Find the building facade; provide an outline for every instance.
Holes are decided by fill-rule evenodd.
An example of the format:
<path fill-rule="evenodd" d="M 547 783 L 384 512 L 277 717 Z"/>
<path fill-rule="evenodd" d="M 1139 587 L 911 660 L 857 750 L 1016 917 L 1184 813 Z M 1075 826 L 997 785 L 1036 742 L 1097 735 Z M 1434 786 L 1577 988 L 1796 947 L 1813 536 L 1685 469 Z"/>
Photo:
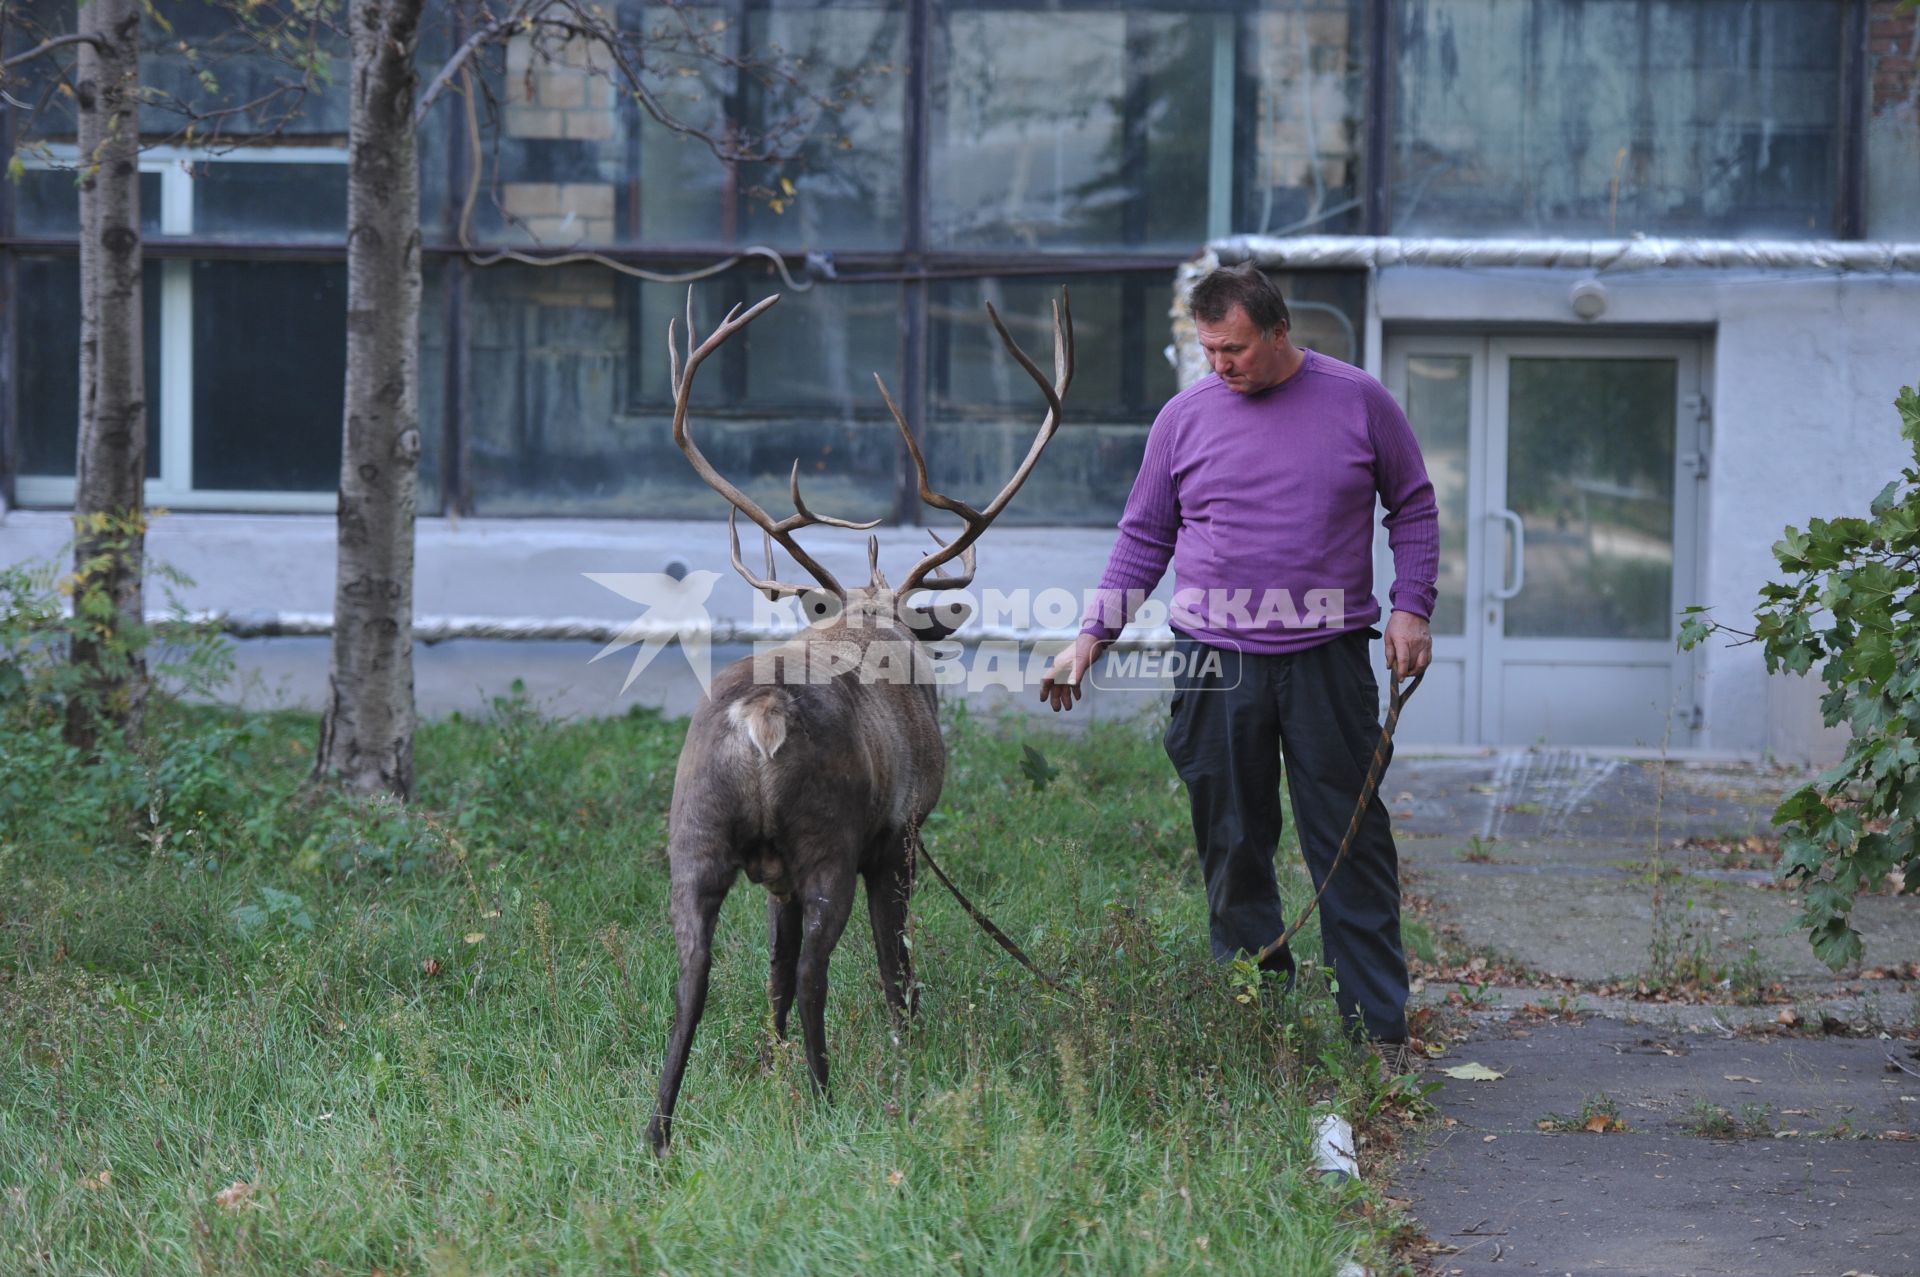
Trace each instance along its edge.
<path fill-rule="evenodd" d="M 765 127 L 801 120 L 784 160 L 733 165 L 655 123 L 588 48 L 511 44 L 487 66 L 488 93 L 443 98 L 422 131 L 425 311 L 419 615 L 458 635 L 456 620 L 627 619 L 631 606 L 581 574 L 726 566 L 722 505 L 671 446 L 664 333 L 689 287 L 701 323 L 772 290 L 784 299 L 703 373 L 694 426 L 717 467 L 774 510 L 796 459 L 814 509 L 886 522 L 885 548 L 905 559 L 926 543 L 908 461 L 871 375 L 883 373 L 919 437 L 936 483 L 966 499 L 992 494 L 1025 453 L 1041 411 L 1026 378 L 999 354 L 983 305 L 991 301 L 1033 348 L 1045 344 L 1047 299 L 1070 287 L 1080 356 L 1067 425 L 981 552 L 981 583 L 1006 590 L 1093 585 L 1157 406 L 1180 385 L 1178 273 L 1199 261 L 1258 259 L 1286 288 L 1301 342 L 1379 374 L 1410 411 L 1441 494 L 1445 540 L 1435 675 L 1410 714 L 1408 737 L 1452 745 L 1558 743 L 1801 755 L 1821 749 L 1811 692 L 1768 679 L 1752 651 L 1675 652 L 1678 609 L 1703 602 L 1735 617 L 1751 604 L 1781 525 L 1863 506 L 1902 459 L 1892 395 L 1920 374 L 1920 142 L 1915 15 L 1889 0 L 1353 0 L 1016 6 L 921 0 L 837 5 L 737 0 L 699 10 L 727 51 L 779 48 L 818 72 L 808 83 L 834 110 L 669 50 L 659 66 L 669 105 Z M 143 160 L 151 504 L 168 506 L 153 551 L 194 577 L 193 606 L 320 626 L 329 603 L 344 341 L 345 101 L 340 85 L 318 86 L 274 136 L 228 149 L 160 135 Z M 15 178 L 0 189 L 1 558 L 57 552 L 71 495 L 78 356 L 72 139 L 45 76 L 1 117 Z M 568 708 L 610 704 L 614 691 L 575 649 L 498 648 L 476 639 L 422 659 L 422 699 L 432 708 L 533 665 Z M 196 69 L 167 51 L 183 41 L 217 47 L 219 15 L 184 4 L 155 38 L 147 78 L 185 97 Z M 324 675 L 318 639 L 248 643 L 247 659 L 297 700 Z M 456 2 L 437 5 L 420 55 L 427 80 L 475 18 Z M 752 595 L 728 573 L 708 604 L 715 617 L 751 625 Z M 820 554 L 858 578 L 865 546 L 827 535 Z M 240 87 L 275 72 L 237 57 L 219 72 Z M 665 12 L 632 4 L 620 16 L 639 31 Z"/>

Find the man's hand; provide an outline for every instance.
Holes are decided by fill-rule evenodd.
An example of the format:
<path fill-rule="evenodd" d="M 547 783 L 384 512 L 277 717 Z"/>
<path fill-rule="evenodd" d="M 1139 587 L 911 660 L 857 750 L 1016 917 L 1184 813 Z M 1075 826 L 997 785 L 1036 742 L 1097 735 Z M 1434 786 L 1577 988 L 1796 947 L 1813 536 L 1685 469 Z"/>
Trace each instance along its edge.
<path fill-rule="evenodd" d="M 1413 613 L 1396 610 L 1391 613 L 1384 632 L 1385 657 L 1389 668 L 1397 678 L 1406 679 L 1428 668 L 1432 657 L 1432 642 L 1428 620 Z"/>
<path fill-rule="evenodd" d="M 1073 646 L 1059 653 L 1041 685 L 1040 699 L 1051 704 L 1053 711 L 1069 710 L 1084 693 L 1081 680 L 1093 662 L 1109 644 L 1089 634 L 1080 634 Z"/>

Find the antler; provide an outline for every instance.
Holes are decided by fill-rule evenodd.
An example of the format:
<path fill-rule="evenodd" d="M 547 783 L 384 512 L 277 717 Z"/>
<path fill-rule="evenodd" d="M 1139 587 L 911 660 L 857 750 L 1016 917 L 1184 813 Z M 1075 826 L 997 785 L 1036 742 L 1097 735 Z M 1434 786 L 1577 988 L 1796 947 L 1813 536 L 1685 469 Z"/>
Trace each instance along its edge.
<path fill-rule="evenodd" d="M 812 587 L 774 580 L 774 542 L 778 542 L 821 586 L 844 601 L 847 593 L 830 573 L 799 546 L 792 533 L 800 527 L 819 525 L 861 530 L 877 526 L 880 520 L 858 522 L 817 514 L 807 508 L 799 491 L 797 458 L 790 475 L 790 494 L 796 513 L 777 521 L 716 471 L 691 438 L 685 425 L 696 370 L 713 351 L 778 301 L 779 294 L 770 295 L 743 312 L 737 303 L 709 336 L 694 349 L 693 294 L 690 287 L 687 306 L 688 352 L 683 366 L 674 321 L 670 321 L 668 333 L 671 378 L 674 389 L 673 439 L 701 478 L 730 503 L 729 532 L 733 565 L 753 587 L 771 599 L 808 592 Z M 743 564 L 736 515 L 743 514 L 762 529 L 767 563 L 766 578 L 757 577 Z"/>
<path fill-rule="evenodd" d="M 879 374 L 875 375 L 881 394 L 896 422 L 915 467 L 919 497 L 924 503 L 960 516 L 965 527 L 949 542 L 932 533 L 940 548 L 922 559 L 904 580 L 896 593 L 902 597 L 918 589 L 953 589 L 970 584 L 975 571 L 974 544 L 1020 489 L 1059 427 L 1063 412 L 1062 401 L 1074 373 L 1074 345 L 1068 291 L 1063 287 L 1061 300 L 1053 305 L 1054 377 L 1052 384 L 1018 345 L 990 302 L 986 311 L 1008 352 L 1032 378 L 1046 400 L 1048 411 L 1027 454 L 1010 480 L 987 506 L 978 510 L 960 500 L 934 491 L 929 484 L 924 458 L 912 432 Z M 962 560 L 960 573 L 934 575 L 936 569 L 958 557 Z"/>

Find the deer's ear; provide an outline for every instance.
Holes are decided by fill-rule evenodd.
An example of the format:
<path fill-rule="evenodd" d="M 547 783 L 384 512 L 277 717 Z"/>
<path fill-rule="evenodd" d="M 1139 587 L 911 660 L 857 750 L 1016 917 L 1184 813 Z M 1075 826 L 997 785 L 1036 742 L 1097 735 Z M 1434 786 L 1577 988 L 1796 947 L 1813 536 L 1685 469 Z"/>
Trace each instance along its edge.
<path fill-rule="evenodd" d="M 902 603 L 898 610 L 902 621 L 921 642 L 936 642 L 946 639 L 964 625 L 971 615 L 971 606 L 964 596 L 952 595 L 928 605 L 913 603 Z"/>

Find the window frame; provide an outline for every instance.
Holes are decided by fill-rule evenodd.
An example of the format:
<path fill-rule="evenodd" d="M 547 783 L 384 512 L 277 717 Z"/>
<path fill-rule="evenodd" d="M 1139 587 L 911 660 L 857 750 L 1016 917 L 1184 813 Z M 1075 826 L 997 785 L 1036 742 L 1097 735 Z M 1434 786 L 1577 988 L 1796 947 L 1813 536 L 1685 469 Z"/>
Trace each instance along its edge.
<path fill-rule="evenodd" d="M 335 508 L 337 489 L 303 492 L 193 488 L 194 321 L 193 257 L 167 253 L 157 259 L 161 274 L 159 384 L 147 390 L 167 428 L 160 433 L 157 475 L 144 484 L 147 504 L 183 510 L 239 510 L 264 513 L 321 513 Z M 194 235 L 194 179 L 188 165 L 219 163 L 323 164 L 345 166 L 348 156 L 345 146 L 302 146 L 244 148 L 216 153 L 206 148 L 167 146 L 150 148 L 140 155 L 139 172 L 160 174 L 160 230 L 151 242 L 159 247 Z M 13 472 L 14 503 L 25 506 L 72 506 L 78 478 Z M 47 170 L 78 163 L 78 147 L 70 143 L 49 143 L 35 157 L 21 156 L 27 168 Z"/>

